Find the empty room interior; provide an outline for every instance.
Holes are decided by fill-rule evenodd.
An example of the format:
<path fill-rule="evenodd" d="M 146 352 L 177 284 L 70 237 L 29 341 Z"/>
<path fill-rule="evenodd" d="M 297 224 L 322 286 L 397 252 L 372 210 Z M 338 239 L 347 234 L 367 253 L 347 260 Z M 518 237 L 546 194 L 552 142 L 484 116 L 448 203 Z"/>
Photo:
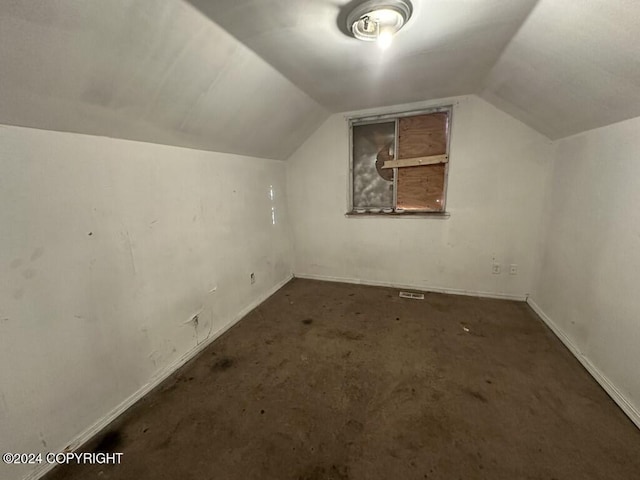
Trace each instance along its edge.
<path fill-rule="evenodd" d="M 204 480 L 640 480 L 640 1 L 628 0 L 2 0 L 0 8 L 0 478 L 8 480 L 167 479 Z"/>

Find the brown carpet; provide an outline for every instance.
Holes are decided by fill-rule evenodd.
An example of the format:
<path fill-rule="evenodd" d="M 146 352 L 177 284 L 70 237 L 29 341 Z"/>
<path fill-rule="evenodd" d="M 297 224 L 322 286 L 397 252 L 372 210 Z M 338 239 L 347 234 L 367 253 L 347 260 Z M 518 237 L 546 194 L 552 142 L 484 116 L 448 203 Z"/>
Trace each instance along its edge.
<path fill-rule="evenodd" d="M 423 301 L 398 298 L 398 290 L 296 279 L 288 284 L 138 404 L 85 448 L 123 453 L 121 465 L 66 466 L 55 469 L 47 479 L 226 480 L 274 479 L 280 480 L 439 479 L 543 480 L 640 479 L 640 432 L 525 303 L 427 293 Z"/>

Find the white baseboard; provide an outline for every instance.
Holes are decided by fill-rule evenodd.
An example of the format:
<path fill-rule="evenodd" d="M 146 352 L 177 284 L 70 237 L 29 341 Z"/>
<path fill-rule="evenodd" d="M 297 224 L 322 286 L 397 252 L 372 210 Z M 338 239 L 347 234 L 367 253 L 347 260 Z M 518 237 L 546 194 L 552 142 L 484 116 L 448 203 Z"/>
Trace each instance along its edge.
<path fill-rule="evenodd" d="M 401 288 L 429 292 L 469 296 L 509 300 L 526 301 L 528 294 L 512 294 L 456 289 L 441 287 L 407 284 L 370 280 L 366 280 L 344 277 L 339 277 L 309 274 L 301 274 L 295 273 L 294 277 L 298 278 L 327 281 L 345 283 L 357 284 L 395 288 Z"/>
<path fill-rule="evenodd" d="M 611 381 L 584 355 L 565 333 L 550 317 L 546 315 L 533 299 L 530 296 L 526 301 L 534 311 L 554 333 L 580 362 L 584 367 L 609 395 L 637 427 L 640 429 L 640 413 L 632 403 L 628 401 L 625 397 Z"/>
<path fill-rule="evenodd" d="M 159 385 L 167 378 L 208 346 L 237 323 L 252 310 L 257 307 L 291 280 L 294 275 L 290 275 L 252 302 L 233 317 L 231 321 L 215 332 L 210 337 L 187 352 L 176 361 L 155 374 L 148 383 L 143 386 L 106 415 L 97 421 L 75 438 L 69 442 L 67 449 L 73 452 L 93 437 L 143 397 Z M 54 468 L 56 464 L 43 464 L 41 468 L 36 469 L 25 476 L 23 480 L 37 480 Z"/>

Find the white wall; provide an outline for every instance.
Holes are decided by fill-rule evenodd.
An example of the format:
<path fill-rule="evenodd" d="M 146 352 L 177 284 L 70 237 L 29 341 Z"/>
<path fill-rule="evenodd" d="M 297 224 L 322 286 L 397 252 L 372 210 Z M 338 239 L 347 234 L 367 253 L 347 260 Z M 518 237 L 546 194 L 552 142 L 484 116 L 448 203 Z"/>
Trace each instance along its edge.
<path fill-rule="evenodd" d="M 184 358 L 289 278 L 292 270 L 285 197 L 285 175 L 283 162 L 98 137 L 0 126 L 0 263 L 2 270 L 0 289 L 0 376 L 0 452 L 60 451 L 137 392 L 142 392 Z M 28 470 L 0 463 L 0 478 L 20 479 Z M 195 313 L 200 315 L 197 328 L 189 321 Z M 250 272 L 256 272 L 256 284 L 250 285 Z M 276 212 L 276 225 L 272 224 L 272 205 Z M 270 185 L 274 187 L 274 201 L 270 200 Z"/>
<path fill-rule="evenodd" d="M 532 297 L 533 304 L 640 427 L 640 297 L 639 293 L 640 279 L 640 163 L 640 117 L 558 141 L 547 225 L 539 280 Z"/>
<path fill-rule="evenodd" d="M 430 105 L 454 104 L 447 209 L 452 215 L 447 219 L 401 218 L 346 218 L 349 162 L 348 129 L 344 114 L 332 115 L 287 161 L 288 200 L 294 235 L 295 255 L 294 271 L 296 275 L 409 286 L 426 289 L 444 289 L 523 298 L 531 290 L 542 221 L 543 202 L 551 164 L 552 146 L 548 139 L 477 97 L 470 96 L 376 110 L 376 112 L 408 110 Z M 512 263 L 519 264 L 519 275 L 509 276 L 508 265 Z M 494 259 L 502 265 L 502 275 L 491 274 Z"/>

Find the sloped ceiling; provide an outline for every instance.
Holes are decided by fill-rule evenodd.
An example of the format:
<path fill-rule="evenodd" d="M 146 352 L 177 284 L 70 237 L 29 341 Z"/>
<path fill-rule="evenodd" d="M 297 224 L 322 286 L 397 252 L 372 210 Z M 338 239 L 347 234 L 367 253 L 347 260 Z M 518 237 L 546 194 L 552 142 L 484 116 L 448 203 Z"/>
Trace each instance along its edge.
<path fill-rule="evenodd" d="M 485 82 L 483 97 L 553 139 L 559 138 L 634 117 L 640 116 L 640 0 L 541 0 L 500 58 Z"/>
<path fill-rule="evenodd" d="M 640 115 L 640 1 L 632 0 L 414 0 L 414 16 L 386 52 L 343 35 L 338 20 L 356 0 L 167 0 L 152 2 L 132 0 L 3 0 L 0 4 L 0 123 L 108 136 L 280 159 L 288 157 L 331 111 L 343 111 L 476 93 L 553 139 Z"/>
<path fill-rule="evenodd" d="M 333 112 L 396 104 L 477 92 L 484 79 L 535 4 L 537 0 L 413 0 L 414 12 L 411 20 L 396 37 L 390 49 L 383 53 L 375 44 L 358 41 L 343 34 L 337 20 L 349 7 L 362 1 L 349 2 L 345 0 L 188 0 L 195 6 L 257 53 L 320 103 Z"/>
<path fill-rule="evenodd" d="M 248 48 L 187 3 L 177 0 L 150 1 L 128 0 L 1 0 L 0 9 L 0 123 L 107 136 L 279 159 L 287 158 L 328 114 L 321 106 Z"/>

